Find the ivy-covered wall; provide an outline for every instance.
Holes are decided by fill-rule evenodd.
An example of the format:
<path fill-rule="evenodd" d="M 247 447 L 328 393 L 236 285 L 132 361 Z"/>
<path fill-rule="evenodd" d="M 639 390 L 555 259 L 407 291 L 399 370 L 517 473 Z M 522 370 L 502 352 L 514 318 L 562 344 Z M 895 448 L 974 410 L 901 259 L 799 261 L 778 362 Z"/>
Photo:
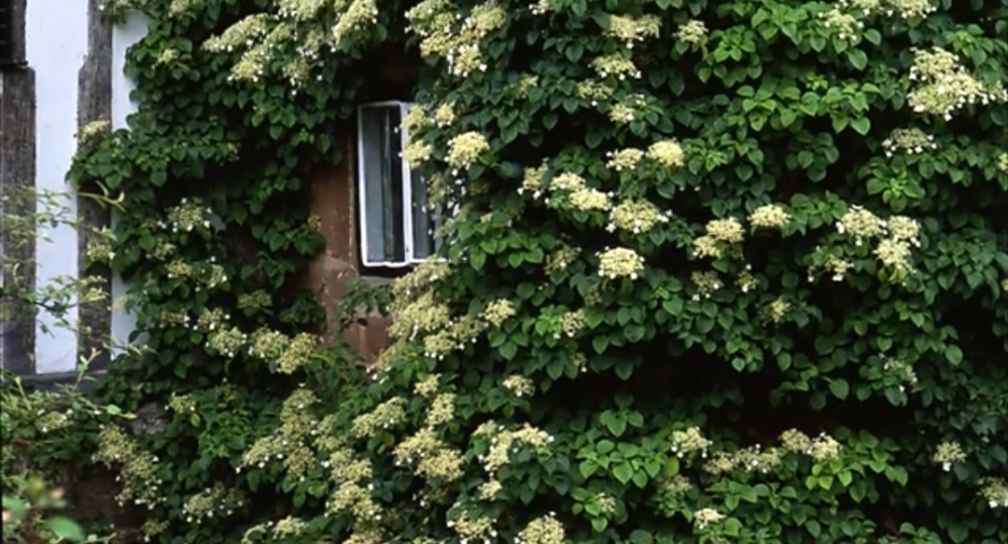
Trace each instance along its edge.
<path fill-rule="evenodd" d="M 74 179 L 125 191 L 129 203 L 110 263 L 131 279 L 148 351 L 119 359 L 105 387 L 107 397 L 130 407 L 167 404 L 163 426 L 142 434 L 105 426 L 94 459 L 122 471 L 122 501 L 149 510 L 145 534 L 162 541 L 522 542 L 1004 542 L 1008 537 L 1008 448 L 1004 437 L 1008 413 L 1008 222 L 1008 2 L 924 0 L 764 1 L 653 0 L 377 3 L 372 0 L 136 0 L 109 3 L 110 14 L 137 7 L 152 16 L 150 34 L 129 53 L 140 108 L 129 127 L 94 142 L 74 165 Z M 420 58 L 406 159 L 427 173 L 436 202 L 452 215 L 442 231 L 446 252 L 392 284 L 390 346 L 365 378 L 344 349 L 318 347 L 324 316 L 302 274 L 324 243 L 308 202 L 310 175 L 334 160 L 355 105 L 389 92 L 380 79 L 390 53 Z M 384 306 L 380 295 L 354 290 L 350 303 Z"/>

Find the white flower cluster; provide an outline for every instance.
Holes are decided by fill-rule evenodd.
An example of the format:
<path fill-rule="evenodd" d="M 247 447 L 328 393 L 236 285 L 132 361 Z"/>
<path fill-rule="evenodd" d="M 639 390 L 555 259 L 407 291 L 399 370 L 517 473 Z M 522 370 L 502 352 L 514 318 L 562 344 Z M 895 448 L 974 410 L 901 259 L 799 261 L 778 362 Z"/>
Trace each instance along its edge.
<path fill-rule="evenodd" d="M 611 106 L 608 113 L 609 119 L 614 123 L 618 125 L 626 125 L 631 123 L 638 118 L 642 109 L 647 106 L 647 100 L 645 96 L 640 94 L 633 94 L 625 97 L 622 101 Z"/>
<path fill-rule="evenodd" d="M 616 512 L 617 502 L 615 498 L 604 492 L 600 492 L 593 497 L 593 500 L 601 513 L 607 516 L 614 514 Z"/>
<path fill-rule="evenodd" d="M 916 89 L 912 90 L 907 97 L 910 105 L 915 112 L 941 116 L 946 120 L 951 120 L 954 113 L 967 105 L 988 105 L 992 103 L 1008 101 L 1008 92 L 1000 83 L 984 84 L 966 71 L 961 65 L 958 55 L 934 46 L 931 50 L 917 50 L 910 71 L 909 79 L 919 85 Z"/>
<path fill-rule="evenodd" d="M 748 220 L 750 224 L 753 228 L 775 229 L 783 229 L 791 219 L 790 215 L 782 205 L 776 204 L 767 204 L 757 208 L 749 215 Z"/>
<path fill-rule="evenodd" d="M 193 320 L 191 316 L 183 310 L 174 311 L 166 309 L 162 309 L 157 321 L 160 325 L 165 327 L 174 326 L 180 326 L 186 328 L 190 328 L 190 323 Z"/>
<path fill-rule="evenodd" d="M 415 168 L 420 166 L 431 158 L 433 149 L 431 145 L 422 139 L 414 138 L 410 138 L 406 146 L 401 152 L 401 156 L 410 166 Z"/>
<path fill-rule="evenodd" d="M 825 462 L 833 460 L 838 457 L 842 447 L 835 439 L 823 432 L 818 436 L 812 440 L 806 453 L 815 460 L 821 462 Z"/>
<path fill-rule="evenodd" d="M 874 238 L 883 234 L 885 229 L 885 222 L 873 213 L 860 206 L 854 205 L 849 208 L 836 224 L 837 233 L 855 238 L 855 245 L 861 246 L 864 240 Z"/>
<path fill-rule="evenodd" d="M 737 470 L 764 474 L 768 474 L 777 468 L 782 460 L 782 449 L 770 447 L 764 450 L 759 443 L 752 446 L 730 453 L 722 451 L 715 452 L 710 459 L 703 466 L 704 471 L 716 476 L 724 475 Z"/>
<path fill-rule="evenodd" d="M 66 413 L 56 412 L 45 412 L 41 410 L 42 414 L 34 420 L 34 424 L 39 430 L 43 434 L 65 428 L 70 424 L 71 420 L 69 416 L 73 413 L 69 407 Z"/>
<path fill-rule="evenodd" d="M 351 434 L 356 438 L 369 437 L 380 431 L 387 430 L 396 426 L 403 422 L 406 417 L 406 403 L 404 399 L 396 397 L 378 405 L 373 411 L 360 415 L 354 419 L 351 429 Z"/>
<path fill-rule="evenodd" d="M 440 385 L 440 374 L 432 374 L 417 382 L 414 387 L 414 393 L 428 399 L 432 398 L 436 393 Z"/>
<path fill-rule="evenodd" d="M 727 248 L 737 248 L 743 241 L 745 232 L 741 223 L 736 218 L 731 217 L 724 219 L 710 220 L 706 226 L 706 233 L 693 241 L 693 256 L 697 258 L 721 258 Z"/>
<path fill-rule="evenodd" d="M 372 526 L 382 518 L 381 509 L 372 497 L 373 483 L 365 487 L 359 482 L 349 480 L 341 482 L 332 494 L 326 504 L 326 508 L 329 513 L 349 513 L 357 523 L 366 526 Z M 365 543 L 363 542 L 379 544 L 385 541 L 380 538 L 372 539 L 362 539 L 358 538 L 356 542 Z M 346 540 L 344 544 L 353 541 L 359 535 L 355 533 L 350 539 Z"/>
<path fill-rule="evenodd" d="M 232 515 L 236 509 L 244 505 L 244 499 L 241 493 L 235 489 L 225 489 L 221 483 L 212 488 L 207 488 L 202 492 L 192 496 L 183 504 L 182 513 L 187 523 L 201 524 L 203 521 L 213 519 L 214 517 L 221 518 Z"/>
<path fill-rule="evenodd" d="M 435 301 L 433 291 L 427 291 L 418 298 L 400 307 L 392 308 L 392 314 L 393 320 L 388 329 L 389 335 L 394 338 L 407 339 L 411 340 L 424 333 L 429 333 L 448 326 L 451 321 L 451 312 L 447 305 Z"/>
<path fill-rule="evenodd" d="M 610 195 L 596 189 L 586 188 L 582 188 L 571 193 L 568 197 L 568 201 L 573 209 L 587 212 L 592 211 L 605 211 L 611 209 L 611 204 Z"/>
<path fill-rule="evenodd" d="M 115 242 L 115 236 L 107 226 L 93 231 L 95 238 L 89 242 L 86 251 L 87 263 L 100 263 L 107 264 L 116 256 L 112 246 Z"/>
<path fill-rule="evenodd" d="M 628 148 L 617 151 L 608 151 L 606 155 L 608 159 L 607 163 L 607 167 L 618 172 L 625 170 L 631 170 L 635 169 L 643 157 L 645 153 L 639 149 L 631 148 Z"/>
<path fill-rule="evenodd" d="M 612 15 L 609 19 L 609 28 L 605 31 L 607 35 L 625 42 L 627 49 L 633 49 L 635 42 L 642 42 L 648 38 L 658 37 L 661 27 L 661 19 L 653 15 L 645 15 L 638 17 Z"/>
<path fill-rule="evenodd" d="M 835 439 L 823 432 L 813 439 L 795 429 L 790 429 L 781 434 L 780 439 L 784 449 L 796 453 L 808 455 L 818 462 L 827 462 L 836 459 L 840 454 L 842 447 Z"/>
<path fill-rule="evenodd" d="M 515 544 L 563 544 L 565 541 L 565 530 L 563 524 L 557 520 L 555 514 L 551 512 L 546 516 L 540 517 L 530 522 L 517 536 L 515 540 Z"/>
<path fill-rule="evenodd" d="M 490 501 L 495 500 L 503 489 L 503 485 L 497 480 L 491 480 L 482 484 L 479 489 L 479 493 L 481 500 Z"/>
<path fill-rule="evenodd" d="M 517 397 L 529 396 L 535 391 L 534 383 L 530 378 L 517 374 L 506 377 L 502 382 L 502 386 Z"/>
<path fill-rule="evenodd" d="M 532 14 L 540 16 L 555 10 L 550 0 L 539 0 L 529 8 Z"/>
<path fill-rule="evenodd" d="M 309 21 L 318 16 L 327 3 L 325 0 L 277 0 L 278 14 L 284 18 L 294 19 L 300 21 Z"/>
<path fill-rule="evenodd" d="M 632 199 L 623 202 L 613 208 L 610 214 L 609 222 L 606 227 L 606 231 L 613 232 L 617 229 L 635 234 L 645 233 L 651 230 L 656 224 L 668 222 L 672 215 L 670 211 L 661 211 L 655 205 L 644 199 Z"/>
<path fill-rule="evenodd" d="M 702 531 L 711 525 L 716 524 L 723 520 L 726 517 L 713 508 L 704 508 L 693 513 L 694 520 L 694 524 L 697 529 Z"/>
<path fill-rule="evenodd" d="M 771 302 L 767 309 L 768 314 L 771 320 L 775 323 L 780 323 L 785 319 L 792 308 L 792 304 L 783 297 L 779 297 Z"/>
<path fill-rule="evenodd" d="M 822 266 L 823 270 L 829 274 L 834 282 L 841 282 L 845 280 L 846 275 L 855 265 L 850 261 L 834 255 L 830 255 Z M 815 266 L 809 273 L 807 280 L 811 283 L 815 281 Z"/>
<path fill-rule="evenodd" d="M 492 476 L 502 467 L 510 462 L 511 454 L 523 445 L 538 448 L 545 448 L 554 441 L 554 437 L 542 430 L 532 426 L 527 423 L 516 430 L 505 430 L 493 421 L 482 424 L 474 433 L 475 436 L 490 435 L 490 447 L 487 453 L 479 456 L 479 460 L 483 465 L 485 471 Z"/>
<path fill-rule="evenodd" d="M 653 143 L 648 149 L 646 154 L 648 158 L 669 169 L 676 169 L 682 167 L 685 163 L 685 155 L 682 148 L 678 142 L 674 140 L 664 140 Z"/>
<path fill-rule="evenodd" d="M 86 124 L 80 129 L 76 135 L 79 145 L 84 146 L 89 144 L 107 134 L 111 126 L 109 122 L 104 120 L 96 120 Z"/>
<path fill-rule="evenodd" d="M 697 287 L 697 292 L 692 295 L 692 300 L 696 302 L 702 298 L 710 298 L 712 293 L 720 289 L 723 285 L 716 271 L 694 271 L 691 275 L 691 282 Z"/>
<path fill-rule="evenodd" d="M 736 285 L 738 286 L 742 293 L 747 293 L 756 289 L 759 285 L 759 281 L 751 274 L 751 265 L 747 264 L 745 270 L 739 274 L 736 280 Z"/>
<path fill-rule="evenodd" d="M 396 279 L 392 284 L 391 289 L 394 301 L 412 302 L 418 297 L 428 291 L 432 284 L 448 276 L 451 267 L 444 260 L 428 259 L 418 265 L 409 273 Z"/>
<path fill-rule="evenodd" d="M 450 353 L 463 349 L 466 345 L 476 343 L 478 336 L 488 327 L 487 322 L 474 315 L 468 315 L 458 318 L 454 318 L 448 322 L 443 330 L 424 338 L 424 352 L 427 357 L 440 360 Z"/>
<path fill-rule="evenodd" d="M 937 11 L 938 7 L 934 0 L 847 0 L 855 3 L 859 2 L 869 4 L 876 1 L 880 4 L 879 8 L 882 13 L 888 16 L 896 15 L 901 18 L 906 19 L 924 18 Z"/>
<path fill-rule="evenodd" d="M 204 205 L 198 200 L 191 201 L 186 198 L 181 198 L 179 205 L 169 208 L 167 214 L 168 223 L 173 233 L 183 232 L 187 233 L 195 231 L 208 231 L 211 226 L 210 218 L 213 214 L 212 209 Z M 159 224 L 162 228 L 167 227 L 163 223 Z"/>
<path fill-rule="evenodd" d="M 618 54 L 612 54 L 598 57 L 591 62 L 591 66 L 601 78 L 605 79 L 611 77 L 615 77 L 622 81 L 629 77 L 636 79 L 641 77 L 641 72 L 635 65 L 631 59 L 624 55 Z"/>
<path fill-rule="evenodd" d="M 538 199 L 542 194 L 542 190 L 545 177 L 548 171 L 548 165 L 545 163 L 538 167 L 530 167 L 525 170 L 522 186 L 516 190 L 520 196 L 527 191 L 532 194 L 533 199 Z"/>
<path fill-rule="evenodd" d="M 600 82 L 589 80 L 581 81 L 577 84 L 576 93 L 581 99 L 589 101 L 593 107 L 597 107 L 600 101 L 608 100 L 612 95 L 614 91 L 613 87 L 604 82 Z"/>
<path fill-rule="evenodd" d="M 448 143 L 449 150 L 446 160 L 455 170 L 456 175 L 458 170 L 467 168 L 473 164 L 481 155 L 490 149 L 489 143 L 484 135 L 474 131 L 470 131 L 454 137 Z"/>
<path fill-rule="evenodd" d="M 253 46 L 265 36 L 269 29 L 271 20 L 270 15 L 265 13 L 258 13 L 248 16 L 231 25 L 221 34 L 207 39 L 202 46 L 205 50 L 212 52 L 232 52 L 237 49 L 248 48 Z"/>
<path fill-rule="evenodd" d="M 866 17 L 879 14 L 889 17 L 896 16 L 903 19 L 914 19 L 923 18 L 938 10 L 934 0 L 839 0 L 834 9 L 848 10 L 859 16 Z"/>
<path fill-rule="evenodd" d="M 676 32 L 676 38 L 680 42 L 694 46 L 702 45 L 707 41 L 709 31 L 705 23 L 702 21 L 694 19 L 680 25 Z"/>
<path fill-rule="evenodd" d="M 124 506 L 128 501 L 137 506 L 144 506 L 151 511 L 166 500 L 161 487 L 164 481 L 159 476 L 159 458 L 143 449 L 133 440 L 117 427 L 106 425 L 101 428 L 98 438 L 98 448 L 92 459 L 95 462 L 99 462 L 108 468 L 121 464 L 119 474 L 115 479 L 123 488 L 116 497 L 117 504 Z"/>
<path fill-rule="evenodd" d="M 415 104 L 409 108 L 407 113 L 402 119 L 400 123 L 400 127 L 408 136 L 412 136 L 429 127 L 431 124 L 428 108 L 421 104 Z"/>
<path fill-rule="evenodd" d="M 671 435 L 671 443 L 670 450 L 677 457 L 681 459 L 691 456 L 694 454 L 699 453 L 701 457 L 706 458 L 708 448 L 712 445 L 712 441 L 704 437 L 698 427 L 694 426 L 686 429 L 673 431 Z"/>
<path fill-rule="evenodd" d="M 243 469 L 254 467 L 261 469 L 273 461 L 283 461 L 289 476 L 302 479 L 307 471 L 317 463 L 314 452 L 308 448 L 308 441 L 313 437 L 319 436 L 321 426 L 307 409 L 319 401 L 316 395 L 309 389 L 303 387 L 294 391 L 283 403 L 280 415 L 280 425 L 271 433 L 259 439 L 243 454 L 241 463 L 236 469 L 236 473 L 240 473 Z M 322 462 L 323 467 L 327 466 L 326 462 Z"/>
<path fill-rule="evenodd" d="M 243 332 L 238 327 L 234 326 L 229 328 L 219 330 L 208 336 L 206 348 L 207 352 L 209 353 L 232 358 L 242 351 L 248 341 L 248 335 Z"/>
<path fill-rule="evenodd" d="M 481 542 L 484 544 L 489 544 L 497 539 L 498 533 L 493 524 L 493 520 L 486 516 L 473 516 L 466 512 L 459 516 L 448 520 L 445 524 L 461 537 L 461 542 Z"/>
<path fill-rule="evenodd" d="M 925 133 L 921 130 L 917 128 L 902 128 L 893 130 L 889 137 L 885 139 L 882 143 L 884 149 L 887 157 L 891 157 L 896 153 L 902 151 L 908 154 L 921 154 L 928 150 L 934 150 L 939 147 L 934 141 L 934 136 Z"/>
<path fill-rule="evenodd" d="M 903 393 L 906 389 L 906 385 L 915 386 L 919 381 L 913 366 L 909 363 L 898 359 L 887 358 L 883 366 L 883 371 L 890 376 L 901 382 L 898 389 Z"/>
<path fill-rule="evenodd" d="M 628 277 L 633 280 L 637 279 L 639 275 L 644 269 L 644 258 L 631 249 L 627 248 L 619 248 L 607 249 L 596 254 L 599 260 L 599 268 L 598 272 L 599 276 L 610 279 L 615 279 L 621 277 Z"/>
<path fill-rule="evenodd" d="M 987 478 L 983 487 L 980 491 L 981 496 L 986 500 L 990 508 L 1008 508 L 1008 481 L 1002 478 Z"/>
<path fill-rule="evenodd" d="M 854 14 L 844 12 L 838 5 L 831 9 L 820 14 L 820 18 L 824 26 L 829 30 L 836 33 L 837 37 L 841 40 L 850 40 L 855 41 L 860 39 L 860 35 L 865 26 L 863 21 L 853 15 Z"/>
<path fill-rule="evenodd" d="M 575 261 L 579 254 L 579 249 L 568 246 L 562 246 L 548 255 L 546 261 L 544 268 L 547 274 L 555 274 L 563 271 Z"/>
<path fill-rule="evenodd" d="M 475 71 L 485 72 L 487 67 L 480 50 L 480 44 L 487 35 L 504 26 L 507 19 L 506 11 L 494 0 L 490 0 L 474 7 L 465 19 L 455 12 L 456 6 L 443 0 L 424 0 L 406 12 L 406 16 L 410 23 L 409 30 L 421 37 L 420 50 L 423 58 L 442 57 L 447 61 L 450 73 L 457 77 L 463 78 Z"/>
<path fill-rule="evenodd" d="M 344 9 L 337 23 L 332 27 L 332 43 L 334 48 L 342 46 L 353 36 L 372 29 L 377 22 L 379 12 L 375 0 L 353 0 L 348 7 Z"/>
<path fill-rule="evenodd" d="M 495 327 L 499 327 L 508 319 L 518 314 L 514 303 L 507 299 L 498 299 L 487 304 L 483 311 L 483 318 L 491 325 Z"/>
<path fill-rule="evenodd" d="M 938 444 L 932 458 L 933 462 L 941 465 L 943 471 L 948 472 L 952 469 L 953 464 L 960 463 L 966 460 L 967 457 L 960 444 L 954 441 L 947 441 Z"/>
<path fill-rule="evenodd" d="M 434 398 L 427 412 L 426 424 L 428 428 L 434 428 L 447 423 L 453 420 L 455 416 L 455 403 L 456 395 L 452 393 L 441 393 Z"/>
<path fill-rule="evenodd" d="M 586 182 L 581 176 L 571 173 L 563 173 L 556 176 L 551 180 L 550 189 L 554 191 L 568 191 L 572 192 L 586 187 Z"/>
<path fill-rule="evenodd" d="M 455 121 L 456 117 L 454 109 L 454 103 L 449 102 L 440 105 L 434 112 L 434 123 L 440 128 L 445 128 L 451 125 Z"/>

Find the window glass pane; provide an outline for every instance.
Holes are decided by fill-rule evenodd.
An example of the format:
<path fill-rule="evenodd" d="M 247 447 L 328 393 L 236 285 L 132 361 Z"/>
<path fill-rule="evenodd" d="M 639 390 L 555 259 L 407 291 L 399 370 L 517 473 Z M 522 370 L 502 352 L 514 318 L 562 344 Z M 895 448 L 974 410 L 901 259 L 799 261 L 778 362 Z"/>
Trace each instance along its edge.
<path fill-rule="evenodd" d="M 372 263 L 383 262 L 396 263 L 405 261 L 403 230 L 403 196 L 401 160 L 399 156 L 401 145 L 399 133 L 400 115 L 398 105 L 374 107 L 366 107 L 361 110 L 362 163 L 359 167 L 364 177 L 363 207 L 365 215 L 366 261 Z"/>
<path fill-rule="evenodd" d="M 428 202 L 426 181 L 418 171 L 411 171 L 412 203 L 412 217 L 413 255 L 415 259 L 424 259 L 432 255 L 436 250 L 434 232 L 438 224 L 435 210 L 430 209 Z"/>

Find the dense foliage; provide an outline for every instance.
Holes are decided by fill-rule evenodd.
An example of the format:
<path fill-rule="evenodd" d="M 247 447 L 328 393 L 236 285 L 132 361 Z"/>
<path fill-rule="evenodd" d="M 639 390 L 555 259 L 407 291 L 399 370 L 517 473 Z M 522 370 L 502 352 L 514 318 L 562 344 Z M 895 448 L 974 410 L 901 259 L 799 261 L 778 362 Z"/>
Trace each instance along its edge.
<path fill-rule="evenodd" d="M 110 425 L 101 432 L 98 459 L 123 470 L 123 500 L 150 508 L 147 536 L 164 541 L 523 542 L 1005 542 L 1008 538 L 1008 303 L 1008 95 L 1008 1 L 846 0 L 840 2 L 660 0 L 376 3 L 372 0 L 145 0 L 110 4 L 109 12 L 140 6 L 152 19 L 149 35 L 128 54 L 140 108 L 129 127 L 90 145 L 74 165 L 75 180 L 127 194 L 111 263 L 131 280 L 147 354 L 120 359 L 106 388 L 109 398 L 135 408 L 151 402 L 169 405 L 163 426 L 136 436 Z M 383 94 L 372 65 L 399 49 L 423 58 L 405 157 L 425 171 L 436 201 L 450 217 L 442 229 L 446 252 L 394 283 L 392 345 L 367 383 L 355 375 L 345 353 L 316 349 L 320 312 L 298 275 L 321 242 L 306 212 L 304 181 L 314 167 L 331 161 L 355 103 Z"/>

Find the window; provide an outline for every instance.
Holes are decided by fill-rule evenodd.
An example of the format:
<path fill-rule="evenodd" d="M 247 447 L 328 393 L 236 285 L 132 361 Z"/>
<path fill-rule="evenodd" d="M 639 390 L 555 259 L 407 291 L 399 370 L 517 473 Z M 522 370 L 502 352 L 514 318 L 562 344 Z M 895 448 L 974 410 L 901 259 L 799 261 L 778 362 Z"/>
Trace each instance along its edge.
<path fill-rule="evenodd" d="M 358 187 L 362 261 L 365 266 L 402 267 L 422 261 L 433 254 L 437 249 L 433 234 L 438 220 L 428 207 L 426 183 L 418 171 L 410 169 L 399 153 L 405 145 L 407 136 L 401 128 L 401 121 L 412 105 L 404 102 L 392 101 L 366 104 L 358 108 Z"/>
<path fill-rule="evenodd" d="M 11 1 L 4 0 L 0 5 L 0 68 L 4 68 L 19 65 L 19 59 L 15 58 L 14 43 L 14 9 Z"/>

